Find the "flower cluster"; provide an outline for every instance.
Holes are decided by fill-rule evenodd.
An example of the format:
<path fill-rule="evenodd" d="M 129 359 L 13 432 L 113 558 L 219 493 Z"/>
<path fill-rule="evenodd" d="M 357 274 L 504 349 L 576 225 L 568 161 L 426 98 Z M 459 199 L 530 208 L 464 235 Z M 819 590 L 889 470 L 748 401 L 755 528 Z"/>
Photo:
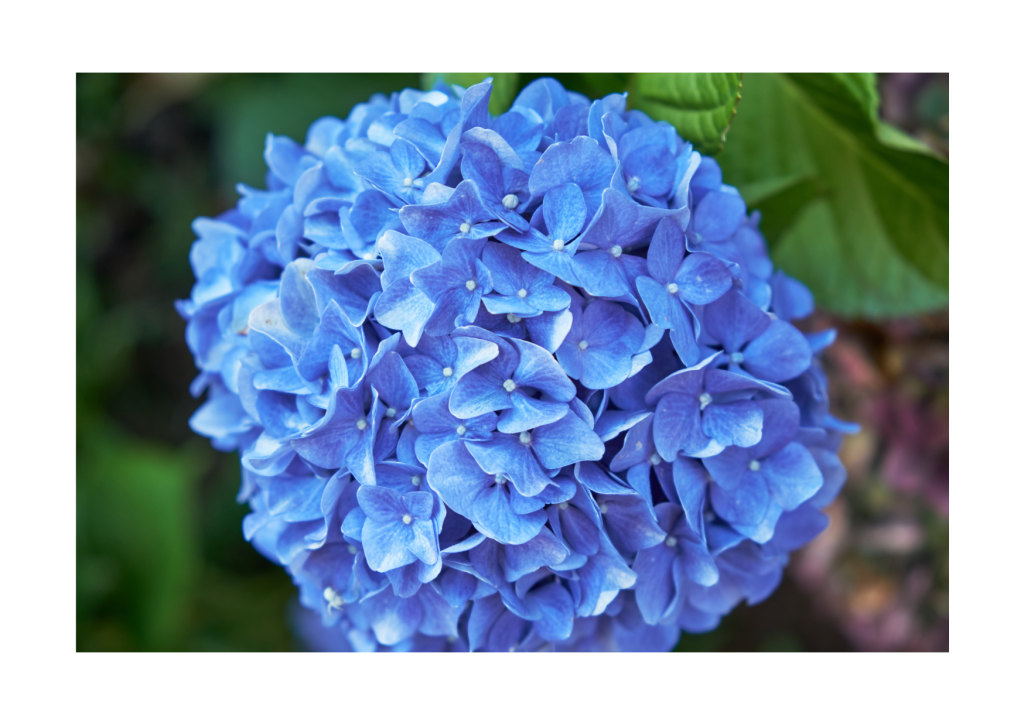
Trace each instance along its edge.
<path fill-rule="evenodd" d="M 506 114 L 490 116 L 490 81 L 465 89 L 439 84 L 428 93 L 410 89 L 354 107 L 347 120 L 325 117 L 312 124 L 304 144 L 268 135 L 266 191 L 241 186 L 238 206 L 215 219 L 197 219 L 190 259 L 198 282 L 180 308 L 199 373 L 191 393 L 208 397 L 190 423 L 219 449 L 240 451 L 243 479 L 239 499 L 251 505 L 243 533 L 263 555 L 285 566 L 300 590 L 300 598 L 346 646 L 359 650 L 666 650 L 681 633 L 710 630 L 739 602 L 757 603 L 777 587 L 789 552 L 815 537 L 828 523 L 820 509 L 834 498 L 845 477 L 835 451 L 849 426 L 829 416 L 825 380 L 814 356 L 834 334 L 803 335 L 790 321 L 810 314 L 814 302 L 805 286 L 772 267 L 757 223 L 713 159 L 699 155 L 671 126 L 627 109 L 620 93 L 592 102 L 546 78 L 527 85 Z"/>

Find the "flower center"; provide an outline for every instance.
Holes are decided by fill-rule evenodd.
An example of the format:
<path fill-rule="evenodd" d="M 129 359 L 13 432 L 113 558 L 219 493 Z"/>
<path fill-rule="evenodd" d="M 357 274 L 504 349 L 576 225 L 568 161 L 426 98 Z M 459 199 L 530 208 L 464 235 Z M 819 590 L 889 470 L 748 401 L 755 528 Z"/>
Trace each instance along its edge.
<path fill-rule="evenodd" d="M 677 540 L 675 537 L 670 535 L 666 538 L 664 542 L 666 546 L 671 548 L 676 546 Z"/>
<path fill-rule="evenodd" d="M 602 514 L 603 514 L 607 513 L 608 509 L 608 505 L 604 503 L 600 503 L 599 505 L 599 509 Z"/>
<path fill-rule="evenodd" d="M 503 198 L 502 203 L 504 207 L 508 210 L 512 210 L 519 206 L 519 201 L 518 197 L 514 194 L 508 194 Z"/>
<path fill-rule="evenodd" d="M 730 357 L 731 362 L 735 364 L 741 364 L 744 360 L 744 355 L 740 352 L 733 352 Z"/>
<path fill-rule="evenodd" d="M 712 397 L 710 393 L 704 392 L 699 397 L 699 401 L 701 410 L 704 410 L 712 401 Z"/>
<path fill-rule="evenodd" d="M 361 431 L 365 430 L 367 428 L 368 424 L 365 418 L 357 420 L 356 425 L 357 429 Z"/>
<path fill-rule="evenodd" d="M 525 288 L 521 288 L 518 292 L 517 294 L 519 298 L 523 299 L 527 297 L 528 293 L 528 292 Z"/>
<path fill-rule="evenodd" d="M 415 486 L 420 486 L 422 482 L 422 477 L 419 475 L 414 475 L 411 480 L 411 483 Z"/>
<path fill-rule="evenodd" d="M 461 424 L 459 424 L 456 430 L 458 435 L 460 435 L 460 436 L 465 434 L 467 430 L 465 426 Z"/>
<path fill-rule="evenodd" d="M 609 252 L 614 258 L 618 258 L 623 252 L 623 248 L 619 245 L 615 245 L 610 248 Z"/>
<path fill-rule="evenodd" d="M 340 610 L 344 604 L 344 600 L 341 598 L 340 594 L 331 587 L 327 587 L 322 594 L 329 605 L 329 610 L 333 608 Z"/>
<path fill-rule="evenodd" d="M 557 505 L 560 510 L 566 510 L 569 506 L 567 502 L 562 502 Z"/>
<path fill-rule="evenodd" d="M 668 284 L 666 288 L 669 294 L 675 294 L 678 292 L 679 288 L 677 284 L 673 282 Z"/>
<path fill-rule="evenodd" d="M 585 340 L 580 340 L 577 345 L 580 350 L 585 350 L 589 347 L 589 343 Z"/>
<path fill-rule="evenodd" d="M 349 554 L 357 554 L 358 550 L 354 545 L 349 545 L 347 549 L 348 549 Z"/>
<path fill-rule="evenodd" d="M 661 457 L 656 453 L 649 456 L 649 463 L 653 466 L 659 465 L 662 461 Z"/>
<path fill-rule="evenodd" d="M 627 188 L 630 193 L 636 192 L 639 188 L 641 183 L 639 177 L 634 176 L 627 182 Z"/>
<path fill-rule="evenodd" d="M 442 372 L 445 377 L 450 377 L 452 376 L 454 371 L 453 370 L 450 366 L 445 366 L 447 367 L 443 368 Z"/>
<path fill-rule="evenodd" d="M 507 379 L 502 385 L 507 392 L 511 392 L 515 390 L 516 386 L 515 382 L 511 379 Z"/>
<path fill-rule="evenodd" d="M 525 432 L 525 431 L 519 434 L 519 439 L 522 444 L 526 445 L 530 444 L 532 438 L 530 432 Z"/>
<path fill-rule="evenodd" d="M 513 313 L 507 313 L 507 321 L 514 324 L 520 322 L 521 318 L 520 318 Z"/>
<path fill-rule="evenodd" d="M 761 467 L 760 462 L 756 460 L 751 460 L 749 463 L 749 469 L 755 472 L 759 471 Z"/>
<path fill-rule="evenodd" d="M 506 477 L 502 474 L 498 474 L 495 478 L 495 485 L 504 485 L 507 481 Z"/>
<path fill-rule="evenodd" d="M 397 410 L 393 407 L 389 407 L 384 414 L 388 418 L 395 418 L 397 414 Z"/>
<path fill-rule="evenodd" d="M 472 291 L 476 289 L 478 283 L 473 279 L 466 281 L 465 286 L 468 290 Z"/>
<path fill-rule="evenodd" d="M 403 181 L 403 186 L 407 187 L 411 187 L 413 183 L 413 179 L 410 177 L 406 177 Z"/>
<path fill-rule="evenodd" d="M 553 241 L 553 249 L 556 251 L 563 251 L 565 246 L 565 242 L 561 239 L 557 239 Z"/>
<path fill-rule="evenodd" d="M 404 524 L 409 525 L 411 524 L 413 519 L 411 515 L 407 514 L 406 514 L 402 516 L 402 520 Z"/>
<path fill-rule="evenodd" d="M 362 355 L 362 350 L 359 348 L 353 348 L 350 352 L 350 356 L 353 360 L 357 360 L 361 359 Z"/>
<path fill-rule="evenodd" d="M 465 222 L 460 225 L 460 232 L 463 234 L 468 234 L 472 227 L 470 223 Z"/>

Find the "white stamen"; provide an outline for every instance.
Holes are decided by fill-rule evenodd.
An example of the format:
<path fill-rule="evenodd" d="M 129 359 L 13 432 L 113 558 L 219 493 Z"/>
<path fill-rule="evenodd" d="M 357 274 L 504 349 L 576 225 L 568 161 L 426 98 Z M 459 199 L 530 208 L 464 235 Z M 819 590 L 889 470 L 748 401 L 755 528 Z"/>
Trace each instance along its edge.
<path fill-rule="evenodd" d="M 460 232 L 463 234 L 468 234 L 471 229 L 471 225 L 467 222 L 465 222 L 460 225 Z"/>
<path fill-rule="evenodd" d="M 406 177 L 403 181 L 403 185 L 406 187 L 411 187 L 413 183 L 413 179 L 410 177 Z"/>
<path fill-rule="evenodd" d="M 347 549 L 348 549 L 349 554 L 357 554 L 358 550 L 354 545 L 349 545 Z"/>
<path fill-rule="evenodd" d="M 495 478 L 495 484 L 499 485 L 503 485 L 507 481 L 506 477 L 502 474 L 498 474 Z"/>
<path fill-rule="evenodd" d="M 361 359 L 362 355 L 362 350 L 359 348 L 353 348 L 350 352 L 350 356 L 353 360 L 357 360 Z"/>
<path fill-rule="evenodd" d="M 442 372 L 445 377 L 450 377 L 452 376 L 454 372 L 452 368 L 449 366 L 445 366 L 447 367 L 443 368 Z"/>
<path fill-rule="evenodd" d="M 744 355 L 740 352 L 736 352 L 731 354 L 730 358 L 731 362 L 735 364 L 741 364 L 744 360 Z"/>
<path fill-rule="evenodd" d="M 409 525 L 412 523 L 413 519 L 411 515 L 407 514 L 406 514 L 402 516 L 402 520 L 404 524 Z"/>
<path fill-rule="evenodd" d="M 368 425 L 367 421 L 365 419 L 361 419 L 356 422 L 356 427 L 361 431 L 366 429 Z"/>
<path fill-rule="evenodd" d="M 610 248 L 609 252 L 614 258 L 618 258 L 623 252 L 623 248 L 619 245 L 615 245 Z"/>
<path fill-rule="evenodd" d="M 553 240 L 553 249 L 556 251 L 563 251 L 565 244 L 564 240 L 559 239 Z"/>
<path fill-rule="evenodd" d="M 523 298 L 527 297 L 528 293 L 529 292 L 525 289 L 520 289 L 517 294 L 519 298 L 523 299 Z"/>
<path fill-rule="evenodd" d="M 627 188 L 630 193 L 634 193 L 638 190 L 640 185 L 640 181 L 639 177 L 634 176 L 629 180 L 627 184 Z"/>
<path fill-rule="evenodd" d="M 649 463 L 652 465 L 659 465 L 662 461 L 661 457 L 657 454 L 652 454 L 649 458 Z"/>
<path fill-rule="evenodd" d="M 507 379 L 502 385 L 507 392 L 511 392 L 515 390 L 516 386 L 515 382 L 511 379 Z"/>
<path fill-rule="evenodd" d="M 761 466 L 759 461 L 755 460 L 751 460 L 749 463 L 749 469 L 755 472 L 760 470 Z"/>
<path fill-rule="evenodd" d="M 580 350 L 585 350 L 589 347 L 589 343 L 585 340 L 580 340 L 577 345 Z"/>
<path fill-rule="evenodd" d="M 465 434 L 467 430 L 465 426 L 461 424 L 459 424 L 456 430 L 458 435 L 460 435 L 460 436 Z"/>
<path fill-rule="evenodd" d="M 666 538 L 664 542 L 667 547 L 675 547 L 677 543 L 677 539 L 671 535 Z"/>
<path fill-rule="evenodd" d="M 510 323 L 514 324 L 520 322 L 521 318 L 520 318 L 513 313 L 507 313 L 507 319 Z"/>
<path fill-rule="evenodd" d="M 519 434 L 519 439 L 522 444 L 527 445 L 531 442 L 531 436 L 530 432 L 523 432 Z"/>
<path fill-rule="evenodd" d="M 419 475 L 414 475 L 411 480 L 411 483 L 415 486 L 420 486 L 422 482 L 422 477 Z"/>
<path fill-rule="evenodd" d="M 364 260 L 374 260 L 376 256 L 373 252 L 367 252 L 362 255 L 362 256 Z"/>
<path fill-rule="evenodd" d="M 557 505 L 560 510 L 566 510 L 569 506 L 567 502 L 562 502 Z"/>
<path fill-rule="evenodd" d="M 600 504 L 599 505 L 599 509 L 602 514 L 603 514 L 607 513 L 608 509 L 608 508 L 607 504 L 602 503 Z"/>
<path fill-rule="evenodd" d="M 468 290 L 472 291 L 476 289 L 477 285 L 476 281 L 471 279 L 471 280 L 466 281 L 465 286 Z"/>
<path fill-rule="evenodd" d="M 666 288 L 669 294 L 675 294 L 678 292 L 679 288 L 677 284 L 673 282 L 668 284 Z"/>
<path fill-rule="evenodd" d="M 509 210 L 512 210 L 519 206 L 520 202 L 518 198 L 515 194 L 508 194 L 503 198 L 502 203 L 505 208 Z"/>
<path fill-rule="evenodd" d="M 700 395 L 699 400 L 701 410 L 704 410 L 712 401 L 712 397 L 710 393 L 705 392 Z"/>
<path fill-rule="evenodd" d="M 397 414 L 397 410 L 393 407 L 389 407 L 384 414 L 388 418 L 395 418 Z"/>
<path fill-rule="evenodd" d="M 336 609 L 341 609 L 344 604 L 344 600 L 341 598 L 340 594 L 331 587 L 328 587 L 324 590 L 323 595 L 329 606 L 327 610 Z"/>

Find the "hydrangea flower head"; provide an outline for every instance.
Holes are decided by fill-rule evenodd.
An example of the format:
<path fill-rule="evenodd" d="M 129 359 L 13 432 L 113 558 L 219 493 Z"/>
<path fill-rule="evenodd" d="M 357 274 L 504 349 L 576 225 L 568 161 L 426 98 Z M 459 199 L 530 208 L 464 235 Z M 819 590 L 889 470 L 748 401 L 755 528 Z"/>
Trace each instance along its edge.
<path fill-rule="evenodd" d="M 359 650 L 667 650 L 686 632 L 708 631 L 739 602 L 758 603 L 776 588 L 789 555 L 828 525 L 821 509 L 835 497 L 846 476 L 835 455 L 842 435 L 856 428 L 831 417 L 817 354 L 835 334 L 806 335 L 791 324 L 814 310 L 807 287 L 772 267 L 756 221 L 713 159 L 702 157 L 668 125 L 628 109 L 620 93 L 592 102 L 547 78 L 527 85 L 506 114 L 489 114 L 490 80 L 467 89 L 438 83 L 429 93 L 410 89 L 358 105 L 345 118 L 315 120 L 303 144 L 271 134 L 266 141 L 267 190 L 239 187 L 240 203 L 215 219 L 197 219 L 190 260 L 197 279 L 190 298 L 178 303 L 199 374 L 190 390 L 208 396 L 190 423 L 220 450 L 238 450 L 243 467 L 239 500 L 250 504 L 243 533 L 262 554 L 286 568 L 299 588 L 301 605 L 318 613 L 332 645 Z"/>

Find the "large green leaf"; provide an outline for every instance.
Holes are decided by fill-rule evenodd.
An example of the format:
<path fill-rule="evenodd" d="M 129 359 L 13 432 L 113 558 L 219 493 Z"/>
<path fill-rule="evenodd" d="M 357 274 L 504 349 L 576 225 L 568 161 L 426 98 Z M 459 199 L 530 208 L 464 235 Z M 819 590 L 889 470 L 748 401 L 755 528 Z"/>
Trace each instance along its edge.
<path fill-rule="evenodd" d="M 697 150 L 705 154 L 715 154 L 722 149 L 740 98 L 741 75 L 734 73 L 641 73 L 633 75 L 629 84 L 629 106 L 646 112 L 653 118 L 671 122 L 683 137 L 694 144 Z"/>
<path fill-rule="evenodd" d="M 751 208 L 762 210 L 762 225 L 777 265 L 809 285 L 822 308 L 848 315 L 880 317 L 910 314 L 948 306 L 948 164 L 921 144 L 877 119 L 878 101 L 873 74 L 747 74 L 743 80 L 743 101 L 729 135 L 729 142 L 719 157 L 726 183 L 737 184 Z"/>
<path fill-rule="evenodd" d="M 508 109 L 517 94 L 519 81 L 517 73 L 428 73 L 422 75 L 421 87 L 429 90 L 437 79 L 442 79 L 447 83 L 457 85 L 466 88 L 481 82 L 489 77 L 493 79 L 491 96 L 489 103 L 489 111 L 495 115 L 502 113 Z"/>

